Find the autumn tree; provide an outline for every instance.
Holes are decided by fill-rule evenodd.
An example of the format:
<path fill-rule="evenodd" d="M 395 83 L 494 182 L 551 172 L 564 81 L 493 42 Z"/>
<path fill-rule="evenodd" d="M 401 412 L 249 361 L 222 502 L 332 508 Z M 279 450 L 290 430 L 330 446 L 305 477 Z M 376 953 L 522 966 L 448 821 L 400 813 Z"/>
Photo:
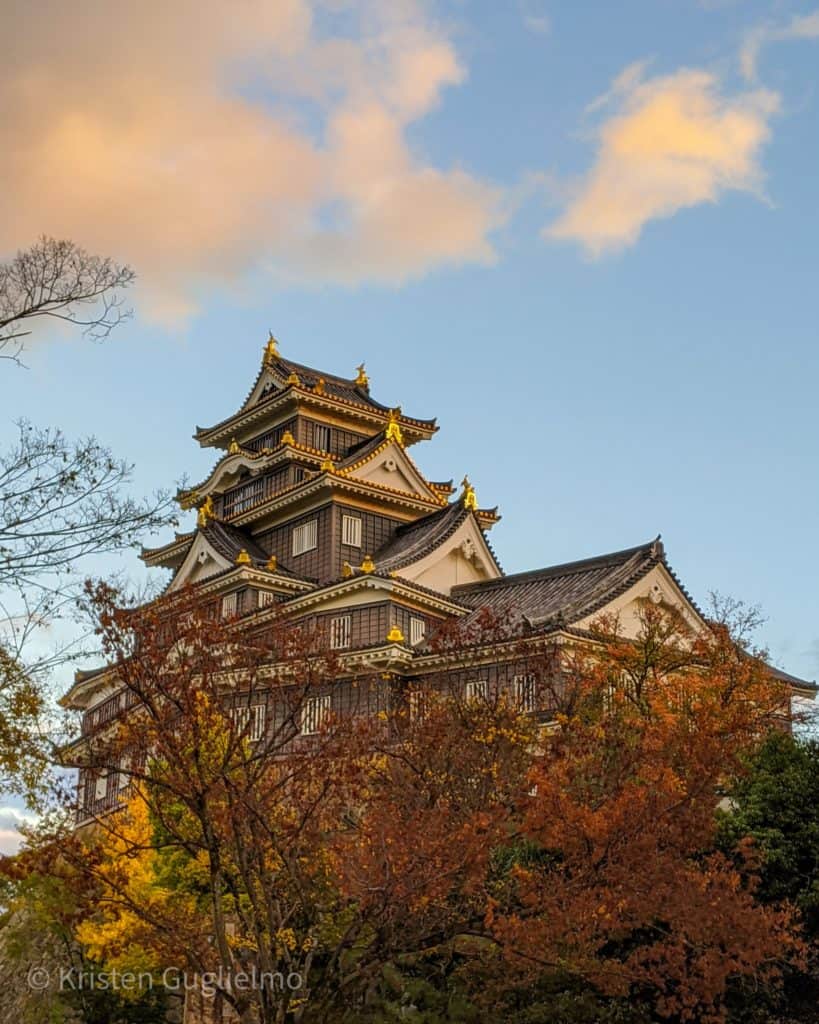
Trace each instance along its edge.
<path fill-rule="evenodd" d="M 752 872 L 740 873 L 731 859 L 713 851 L 717 808 L 724 784 L 743 770 L 746 756 L 767 733 L 788 723 L 788 696 L 758 653 L 745 650 L 722 623 L 697 631 L 672 610 L 647 602 L 640 609 L 638 635 L 633 640 L 622 636 L 616 619 L 598 622 L 591 642 L 568 651 L 564 672 L 580 696 L 572 715 L 560 714 L 529 775 L 534 788 L 521 807 L 518 855 L 490 898 L 487 923 L 502 955 L 501 977 L 533 980 L 545 972 L 560 971 L 586 980 L 602 993 L 645 1001 L 659 1017 L 695 1021 L 722 1020 L 730 986 L 774 984 L 786 960 L 802 955 L 789 906 L 763 906 L 756 898 Z"/>
<path fill-rule="evenodd" d="M 440 997 L 442 1019 L 536 1019 L 524 1010 L 540 1004 L 545 1020 L 560 1001 L 582 1005 L 588 1021 L 631 1005 L 634 1019 L 719 1021 L 742 986 L 774 986 L 783 965 L 803 956 L 792 907 L 758 900 L 753 847 L 739 834 L 729 852 L 714 852 L 716 810 L 726 785 L 746 770 L 748 756 L 770 730 L 788 725 L 787 697 L 759 654 L 739 644 L 722 623 L 694 627 L 672 611 L 648 602 L 640 608 L 638 636 L 625 637 L 617 621 L 603 619 L 580 644 L 530 636 L 517 639 L 487 612 L 469 618 L 460 647 L 451 629 L 439 642 L 440 670 L 404 685 L 382 667 L 345 666 L 326 646 L 326 636 L 281 614 L 262 631 L 241 620 L 222 622 L 205 594 L 183 591 L 143 609 L 122 610 L 114 593 L 100 587 L 93 596 L 103 640 L 122 698 L 117 724 L 78 742 L 74 760 L 95 772 L 118 772 L 124 808 L 100 817 L 90 838 L 94 856 L 77 858 L 103 894 L 78 932 L 87 954 L 102 963 L 220 975 L 219 997 L 247 1021 L 371 1021 L 414 1012 L 411 993 Z M 504 653 L 509 671 L 535 683 L 522 708 L 500 671 L 492 688 L 466 692 L 463 681 Z M 299 977 L 300 985 L 241 989 L 231 980 L 255 972 L 255 977 Z M 337 694 L 337 714 L 311 718 L 311 736 L 300 728 L 327 693 Z"/>

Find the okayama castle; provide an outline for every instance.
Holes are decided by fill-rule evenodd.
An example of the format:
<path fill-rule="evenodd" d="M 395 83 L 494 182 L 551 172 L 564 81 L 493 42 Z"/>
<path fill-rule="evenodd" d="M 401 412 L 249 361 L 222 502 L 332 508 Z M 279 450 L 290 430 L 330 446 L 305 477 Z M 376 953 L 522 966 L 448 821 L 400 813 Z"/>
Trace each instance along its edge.
<path fill-rule="evenodd" d="M 224 617 L 247 617 L 255 627 L 284 610 L 325 630 L 329 646 L 387 670 L 397 686 L 422 683 L 425 674 L 442 671 L 441 654 L 432 654 L 425 641 L 444 621 L 474 616 L 482 607 L 513 614 L 528 636 L 566 640 L 580 638 L 601 613 L 617 613 L 624 633 L 637 628 L 637 603 L 648 596 L 676 608 L 693 627 L 703 626 L 702 615 L 669 566 L 660 539 L 609 554 L 506 576 L 487 537 L 499 517 L 497 509 L 481 507 L 470 482 L 430 481 L 422 473 L 409 450 L 438 431 L 435 420 L 417 419 L 375 401 L 363 364 L 354 378 L 344 378 L 285 359 L 271 334 L 251 391 L 237 412 L 213 426 L 196 429 L 195 440 L 220 454 L 207 479 L 176 496 L 183 509 L 197 508 L 197 527 L 158 548 L 142 550 L 144 563 L 172 570 L 168 591 L 194 584 L 219 603 Z M 61 704 L 82 712 L 83 737 L 103 731 L 124 709 L 124 695 L 107 669 L 79 672 Z M 499 687 L 510 689 L 525 706 L 533 698 L 529 676 L 516 674 L 513 665 L 473 663 L 455 666 L 467 695 L 478 695 Z M 118 780 L 110 776 L 79 780 L 83 819 L 116 805 Z M 336 709 L 334 692 L 315 698 L 302 718 L 303 732 L 315 731 L 324 715 Z M 799 696 L 814 697 L 813 685 L 778 672 Z M 264 709 L 260 706 L 252 732 L 264 730 Z"/>

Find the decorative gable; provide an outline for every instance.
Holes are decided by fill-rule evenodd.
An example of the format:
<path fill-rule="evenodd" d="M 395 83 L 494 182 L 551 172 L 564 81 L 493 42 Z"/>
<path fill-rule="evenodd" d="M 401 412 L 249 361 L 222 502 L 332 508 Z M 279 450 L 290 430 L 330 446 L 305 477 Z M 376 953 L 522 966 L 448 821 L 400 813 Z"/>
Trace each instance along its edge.
<path fill-rule="evenodd" d="M 381 444 L 359 461 L 342 469 L 343 475 L 355 480 L 374 484 L 405 492 L 443 506 L 446 502 L 439 492 L 435 491 L 426 480 L 400 443 L 394 440 L 384 440 Z"/>
<path fill-rule="evenodd" d="M 203 581 L 232 567 L 231 563 L 210 544 L 202 532 L 198 532 L 179 569 L 168 587 L 169 592 L 177 590 L 184 586 Z"/>
<path fill-rule="evenodd" d="M 468 514 L 457 529 L 437 547 L 418 560 L 401 568 L 398 573 L 406 579 L 444 594 L 449 594 L 454 586 L 481 582 L 501 577 L 502 573 L 474 516 Z"/>

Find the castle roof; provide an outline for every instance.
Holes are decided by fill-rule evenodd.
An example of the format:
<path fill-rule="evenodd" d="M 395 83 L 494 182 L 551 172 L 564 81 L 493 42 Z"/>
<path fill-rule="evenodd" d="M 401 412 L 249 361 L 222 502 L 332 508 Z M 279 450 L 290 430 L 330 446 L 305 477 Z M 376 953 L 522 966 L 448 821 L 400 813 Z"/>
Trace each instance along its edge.
<path fill-rule="evenodd" d="M 658 538 L 651 542 L 604 555 L 477 583 L 457 586 L 452 589 L 452 597 L 477 609 L 487 607 L 496 612 L 513 612 L 525 616 L 532 625 L 544 625 L 559 621 L 569 624 L 593 614 L 628 589 L 658 564 L 665 564 L 664 547 Z"/>
<path fill-rule="evenodd" d="M 243 404 L 237 412 L 210 427 L 197 427 L 194 436 L 202 445 L 221 444 L 233 429 L 251 421 L 255 422 L 262 411 L 274 412 L 275 408 L 284 397 L 325 402 L 331 405 L 346 407 L 350 413 L 364 415 L 374 422 L 382 421 L 390 415 L 391 408 L 375 400 L 370 394 L 368 384 L 359 383 L 358 378 L 345 378 L 284 358 L 276 350 L 272 355 L 268 346 L 257 376 Z M 438 429 L 435 419 L 420 419 L 406 416 L 398 410 L 401 424 L 407 428 L 408 443 L 429 436 Z"/>
<path fill-rule="evenodd" d="M 399 527 L 394 537 L 372 556 L 380 572 L 393 572 L 419 561 L 438 548 L 455 533 L 465 520 L 472 516 L 478 519 L 478 528 L 480 528 L 480 510 L 476 513 L 460 502 L 453 502 L 442 509 L 406 525 Z M 494 552 L 484 536 L 488 547 L 494 559 Z"/>

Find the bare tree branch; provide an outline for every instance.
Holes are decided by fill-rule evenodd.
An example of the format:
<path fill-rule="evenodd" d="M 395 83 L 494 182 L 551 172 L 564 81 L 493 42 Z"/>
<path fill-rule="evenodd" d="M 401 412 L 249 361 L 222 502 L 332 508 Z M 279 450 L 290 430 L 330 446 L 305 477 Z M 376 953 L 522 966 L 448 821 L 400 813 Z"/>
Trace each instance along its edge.
<path fill-rule="evenodd" d="M 132 310 L 124 308 L 118 291 L 129 287 L 135 279 L 135 273 L 129 266 L 117 263 L 112 258 L 92 255 L 70 240 L 58 240 L 44 235 L 29 249 L 20 251 L 8 262 L 0 265 L 0 358 L 21 364 L 21 357 L 33 320 L 45 317 L 64 321 L 83 328 L 85 334 L 95 340 L 102 340 L 120 323 L 132 315 Z"/>

